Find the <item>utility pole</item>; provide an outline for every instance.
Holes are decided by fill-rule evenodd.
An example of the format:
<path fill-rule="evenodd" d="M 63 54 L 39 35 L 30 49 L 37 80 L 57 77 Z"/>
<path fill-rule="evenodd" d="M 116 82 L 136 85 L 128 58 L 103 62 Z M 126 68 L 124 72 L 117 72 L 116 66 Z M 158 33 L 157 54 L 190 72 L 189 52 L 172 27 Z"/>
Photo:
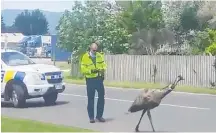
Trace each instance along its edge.
<path fill-rule="evenodd" d="M 30 24 L 30 33 L 32 36 L 32 24 Z"/>
<path fill-rule="evenodd" d="M 52 37 L 56 37 L 55 40 L 54 44 L 52 45 L 54 45 L 53 52 L 53 61 L 54 65 L 53 63 L 54 67 L 56 63 L 56 53 L 57 39 L 56 40 L 57 36 L 50 36 Z"/>

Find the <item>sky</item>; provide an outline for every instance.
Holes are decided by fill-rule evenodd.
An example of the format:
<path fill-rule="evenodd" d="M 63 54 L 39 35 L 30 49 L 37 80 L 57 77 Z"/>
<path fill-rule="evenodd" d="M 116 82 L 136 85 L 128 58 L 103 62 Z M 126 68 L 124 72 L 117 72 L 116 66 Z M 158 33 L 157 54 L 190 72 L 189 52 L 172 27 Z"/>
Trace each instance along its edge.
<path fill-rule="evenodd" d="M 37 9 L 49 11 L 56 12 L 62 12 L 67 9 L 68 10 L 70 10 L 71 9 L 74 2 L 73 0 L 69 1 L 69 0 L 66 1 L 62 0 L 63 1 L 59 0 L 1 0 L 1 10 L 8 9 Z"/>

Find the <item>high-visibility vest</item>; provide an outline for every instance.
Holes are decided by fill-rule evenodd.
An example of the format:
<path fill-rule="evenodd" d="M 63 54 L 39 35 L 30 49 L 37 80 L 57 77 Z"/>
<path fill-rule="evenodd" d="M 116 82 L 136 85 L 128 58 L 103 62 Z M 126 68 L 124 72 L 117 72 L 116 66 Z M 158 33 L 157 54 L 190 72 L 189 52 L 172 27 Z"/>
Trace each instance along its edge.
<path fill-rule="evenodd" d="M 94 78 L 98 76 L 98 73 L 91 73 L 91 70 L 96 69 L 102 69 L 106 70 L 107 65 L 106 64 L 104 60 L 104 55 L 100 54 L 102 53 L 96 52 L 96 64 L 94 64 L 92 60 L 90 54 L 89 56 L 89 52 L 87 52 L 82 56 L 81 61 L 81 73 L 85 75 L 86 78 Z"/>

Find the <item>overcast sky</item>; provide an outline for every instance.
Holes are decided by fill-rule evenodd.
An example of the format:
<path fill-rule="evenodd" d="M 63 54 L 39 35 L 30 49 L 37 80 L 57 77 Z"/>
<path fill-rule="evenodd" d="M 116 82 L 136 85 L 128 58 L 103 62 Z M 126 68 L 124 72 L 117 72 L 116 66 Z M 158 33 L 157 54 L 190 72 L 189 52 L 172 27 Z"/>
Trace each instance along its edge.
<path fill-rule="evenodd" d="M 37 9 L 50 11 L 57 12 L 62 12 L 67 9 L 69 10 L 71 9 L 74 2 L 73 0 L 69 1 L 52 0 L 1 0 L 1 10 L 6 9 Z"/>

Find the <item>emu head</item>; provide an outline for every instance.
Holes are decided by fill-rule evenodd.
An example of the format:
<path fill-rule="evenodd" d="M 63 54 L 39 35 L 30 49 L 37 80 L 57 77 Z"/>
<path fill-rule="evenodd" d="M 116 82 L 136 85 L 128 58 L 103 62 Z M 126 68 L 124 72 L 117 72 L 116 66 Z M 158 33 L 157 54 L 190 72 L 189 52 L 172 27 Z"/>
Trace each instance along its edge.
<path fill-rule="evenodd" d="M 177 80 L 178 81 L 184 80 L 184 78 L 180 75 L 178 75 Z"/>

